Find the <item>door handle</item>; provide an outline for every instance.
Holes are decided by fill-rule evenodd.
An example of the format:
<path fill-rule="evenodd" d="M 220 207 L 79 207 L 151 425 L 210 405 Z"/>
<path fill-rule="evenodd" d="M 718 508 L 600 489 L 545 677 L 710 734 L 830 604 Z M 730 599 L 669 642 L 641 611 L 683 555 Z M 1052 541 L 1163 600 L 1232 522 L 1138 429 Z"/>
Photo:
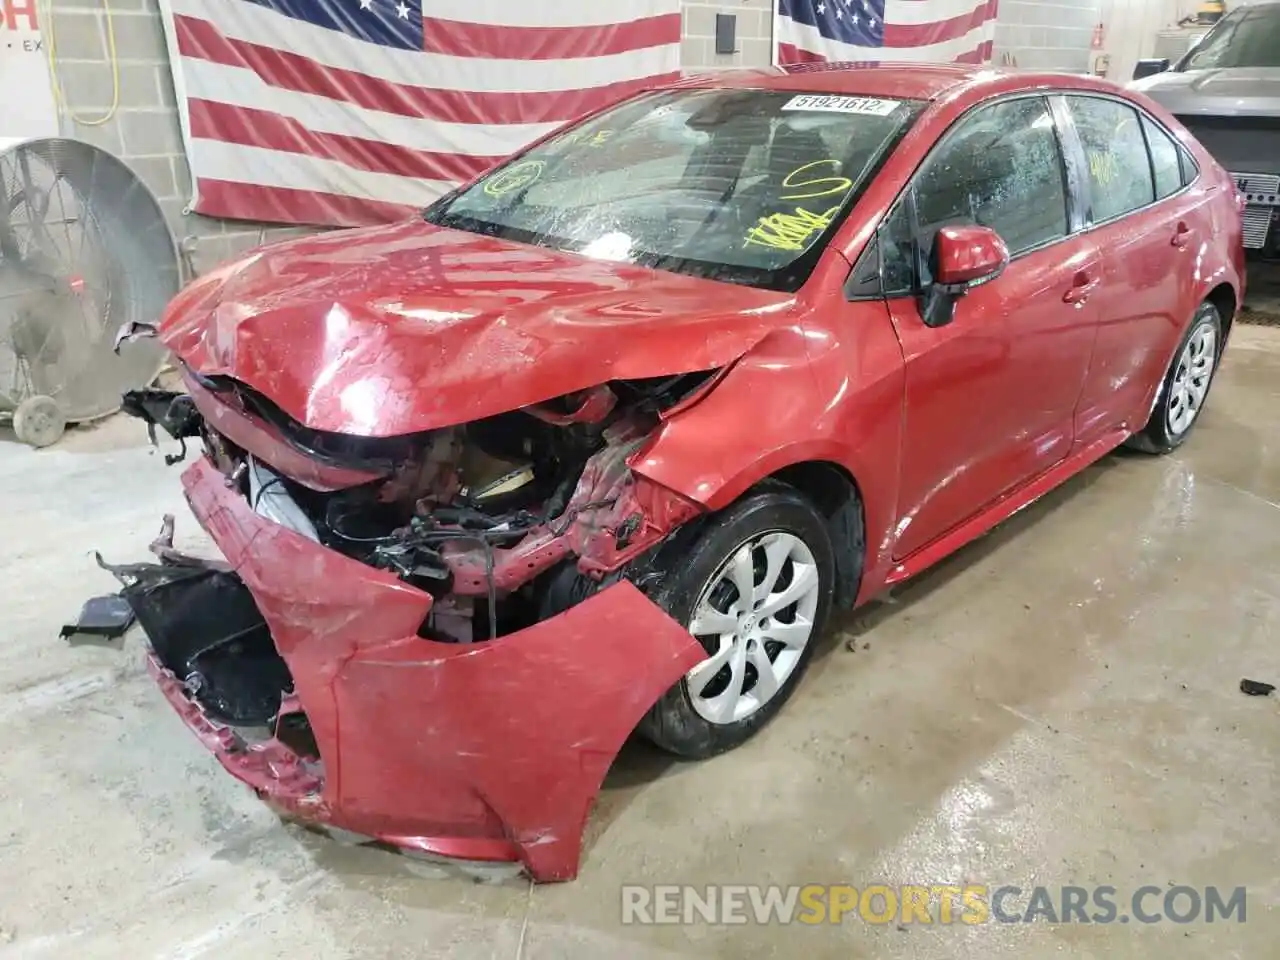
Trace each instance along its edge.
<path fill-rule="evenodd" d="M 1171 242 L 1173 246 L 1180 248 L 1184 248 L 1190 243 L 1192 236 L 1192 229 L 1184 222 L 1178 222 Z"/>
<path fill-rule="evenodd" d="M 1073 276 L 1072 286 L 1062 295 L 1063 302 L 1070 304 L 1082 304 L 1099 284 L 1099 279 L 1088 271 L 1080 270 Z"/>

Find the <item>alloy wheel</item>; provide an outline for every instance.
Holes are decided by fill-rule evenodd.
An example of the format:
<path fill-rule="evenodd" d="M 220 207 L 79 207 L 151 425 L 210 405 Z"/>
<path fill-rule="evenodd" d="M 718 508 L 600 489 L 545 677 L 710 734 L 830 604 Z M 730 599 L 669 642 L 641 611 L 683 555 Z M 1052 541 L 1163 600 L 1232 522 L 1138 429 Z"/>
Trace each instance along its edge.
<path fill-rule="evenodd" d="M 1169 433 L 1178 437 L 1189 429 L 1202 408 L 1214 370 L 1216 359 L 1216 333 L 1212 323 L 1203 323 L 1189 338 L 1179 358 L 1173 379 L 1170 385 L 1167 410 Z"/>
<path fill-rule="evenodd" d="M 686 687 L 691 703 L 699 715 L 715 724 L 737 723 L 757 712 L 786 684 L 813 635 L 821 590 L 821 579 L 813 552 L 799 537 L 781 530 L 758 535 L 739 546 L 709 579 L 699 594 L 688 629 L 708 650 L 710 657 L 686 674 Z"/>

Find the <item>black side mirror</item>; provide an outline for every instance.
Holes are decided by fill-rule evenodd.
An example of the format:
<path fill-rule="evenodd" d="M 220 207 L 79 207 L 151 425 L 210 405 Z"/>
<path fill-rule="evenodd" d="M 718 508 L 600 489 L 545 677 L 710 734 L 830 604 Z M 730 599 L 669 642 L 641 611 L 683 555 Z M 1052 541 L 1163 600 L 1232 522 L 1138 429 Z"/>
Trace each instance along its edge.
<path fill-rule="evenodd" d="M 1170 61 L 1166 58 L 1160 58 L 1158 59 L 1147 59 L 1139 60 L 1136 65 L 1133 72 L 1132 79 L 1137 80 L 1167 71 L 1170 66 Z"/>

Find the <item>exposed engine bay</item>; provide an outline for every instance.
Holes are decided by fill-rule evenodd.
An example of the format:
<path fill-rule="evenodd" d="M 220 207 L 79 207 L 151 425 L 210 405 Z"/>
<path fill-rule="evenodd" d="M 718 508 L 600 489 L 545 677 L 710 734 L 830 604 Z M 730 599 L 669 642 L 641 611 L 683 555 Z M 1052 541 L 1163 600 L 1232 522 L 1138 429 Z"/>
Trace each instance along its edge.
<path fill-rule="evenodd" d="M 419 634 L 434 641 L 467 643 L 499 637 L 555 615 L 580 602 L 699 511 L 694 504 L 631 473 L 626 462 L 671 408 L 686 405 L 715 382 L 715 370 L 647 380 L 618 381 L 490 418 L 410 436 L 364 438 L 313 431 L 293 421 L 270 401 L 234 380 L 187 375 L 194 386 L 269 427 L 294 450 L 327 467 L 350 472 L 363 481 L 328 490 L 292 477 L 214 429 L 189 394 L 147 389 L 126 395 L 124 409 L 182 441 L 199 437 L 208 456 L 257 513 L 335 551 L 398 577 L 436 600 Z"/>

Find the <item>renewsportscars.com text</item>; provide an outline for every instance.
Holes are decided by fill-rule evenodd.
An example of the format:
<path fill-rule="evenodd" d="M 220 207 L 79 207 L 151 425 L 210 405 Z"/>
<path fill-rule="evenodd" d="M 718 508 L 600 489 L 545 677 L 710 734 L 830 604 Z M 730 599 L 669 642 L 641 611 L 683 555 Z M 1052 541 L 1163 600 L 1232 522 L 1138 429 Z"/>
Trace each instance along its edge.
<path fill-rule="evenodd" d="M 848 921 L 875 924 L 984 924 L 988 923 L 1173 924 L 1246 922 L 1248 893 L 1244 887 L 1233 888 L 1143 885 L 1127 893 L 1107 885 L 1046 887 L 932 884 L 928 885 L 829 885 L 777 886 L 732 884 L 695 887 L 676 885 L 624 885 L 621 889 L 621 921 L 625 924 L 840 924 Z"/>

